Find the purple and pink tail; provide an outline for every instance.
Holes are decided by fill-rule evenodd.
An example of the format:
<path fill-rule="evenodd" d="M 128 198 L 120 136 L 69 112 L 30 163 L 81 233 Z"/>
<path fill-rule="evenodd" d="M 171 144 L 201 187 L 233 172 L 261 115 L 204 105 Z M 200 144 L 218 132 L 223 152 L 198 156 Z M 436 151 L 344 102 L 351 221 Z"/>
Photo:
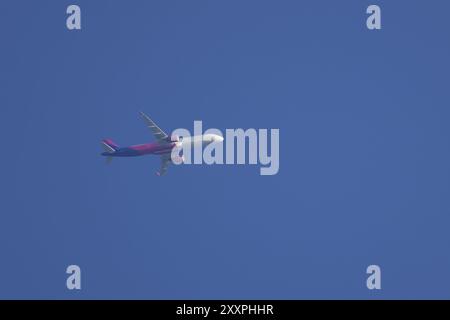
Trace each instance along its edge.
<path fill-rule="evenodd" d="M 110 139 L 103 139 L 102 142 L 113 149 L 116 150 L 119 148 L 119 145 L 118 145 L 113 141 Z"/>

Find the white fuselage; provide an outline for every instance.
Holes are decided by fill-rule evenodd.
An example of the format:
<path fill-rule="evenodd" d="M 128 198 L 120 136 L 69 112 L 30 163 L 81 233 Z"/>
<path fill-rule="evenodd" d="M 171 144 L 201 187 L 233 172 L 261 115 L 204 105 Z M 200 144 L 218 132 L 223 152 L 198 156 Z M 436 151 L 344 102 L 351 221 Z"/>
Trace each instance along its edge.
<path fill-rule="evenodd" d="M 182 139 L 180 139 L 181 145 L 187 147 L 187 145 L 189 145 L 193 147 L 196 147 L 205 146 L 213 142 L 221 142 L 224 140 L 222 136 L 217 135 L 213 134 L 204 134 L 206 135 L 201 135 L 182 137 Z"/>

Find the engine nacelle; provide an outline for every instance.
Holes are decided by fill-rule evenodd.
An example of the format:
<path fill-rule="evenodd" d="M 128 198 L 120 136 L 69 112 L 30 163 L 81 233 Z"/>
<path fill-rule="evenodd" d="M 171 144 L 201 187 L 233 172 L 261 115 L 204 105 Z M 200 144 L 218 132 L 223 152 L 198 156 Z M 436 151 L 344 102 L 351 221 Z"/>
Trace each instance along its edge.
<path fill-rule="evenodd" d="M 176 157 L 172 159 L 171 157 L 171 162 L 175 164 L 179 164 L 184 163 L 185 159 L 184 156 L 176 156 Z"/>
<path fill-rule="evenodd" d="M 181 140 L 179 136 L 177 135 L 172 135 L 170 139 L 171 142 L 181 142 Z"/>

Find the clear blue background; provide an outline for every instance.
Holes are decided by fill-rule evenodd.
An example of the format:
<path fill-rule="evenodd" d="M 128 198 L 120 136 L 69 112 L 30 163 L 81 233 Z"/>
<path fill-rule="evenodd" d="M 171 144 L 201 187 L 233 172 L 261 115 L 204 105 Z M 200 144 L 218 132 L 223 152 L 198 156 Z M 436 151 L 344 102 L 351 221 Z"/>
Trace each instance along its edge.
<path fill-rule="evenodd" d="M 0 298 L 191 298 L 258 298 L 277 299 L 323 298 L 450 298 L 450 189 L 449 106 L 450 42 L 449 1 L 249 1 L 42 1 L 6 1 L 0 2 L 0 131 L 1 135 L 0 204 Z M 192 128 L 194 120 L 203 120 L 204 128 L 280 128 L 280 170 L 278 176 L 259 176 L 259 166 L 171 166 L 166 177 L 157 177 L 158 157 L 115 159 L 109 167 L 100 156 L 99 140 L 108 136 L 124 146 L 154 140 L 137 113 L 142 109 L 168 132 L 176 128 Z M 382 7 L 382 31 L 369 31 L 365 25 L 367 5 L 375 3 Z M 74 2 L 82 7 L 82 31 L 66 30 L 66 7 Z M 372 263 L 382 266 L 382 291 L 369 291 L 366 287 L 366 267 Z M 82 268 L 82 291 L 66 290 L 66 266 L 76 264 Z"/>

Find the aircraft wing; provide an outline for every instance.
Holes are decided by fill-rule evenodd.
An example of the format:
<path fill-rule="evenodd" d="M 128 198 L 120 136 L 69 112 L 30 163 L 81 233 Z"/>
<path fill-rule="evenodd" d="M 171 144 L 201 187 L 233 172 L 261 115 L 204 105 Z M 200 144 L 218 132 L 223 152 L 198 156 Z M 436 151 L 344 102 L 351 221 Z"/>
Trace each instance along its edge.
<path fill-rule="evenodd" d="M 168 137 L 168 135 L 156 125 L 157 124 L 145 114 L 142 112 L 140 112 L 141 116 L 142 116 L 158 142 L 162 143 L 167 141 Z"/>
<path fill-rule="evenodd" d="M 168 165 L 170 164 L 171 160 L 171 155 L 169 154 L 164 154 L 166 155 L 161 155 L 161 164 L 160 169 L 157 173 L 157 175 L 161 176 L 165 174 L 167 171 Z"/>

